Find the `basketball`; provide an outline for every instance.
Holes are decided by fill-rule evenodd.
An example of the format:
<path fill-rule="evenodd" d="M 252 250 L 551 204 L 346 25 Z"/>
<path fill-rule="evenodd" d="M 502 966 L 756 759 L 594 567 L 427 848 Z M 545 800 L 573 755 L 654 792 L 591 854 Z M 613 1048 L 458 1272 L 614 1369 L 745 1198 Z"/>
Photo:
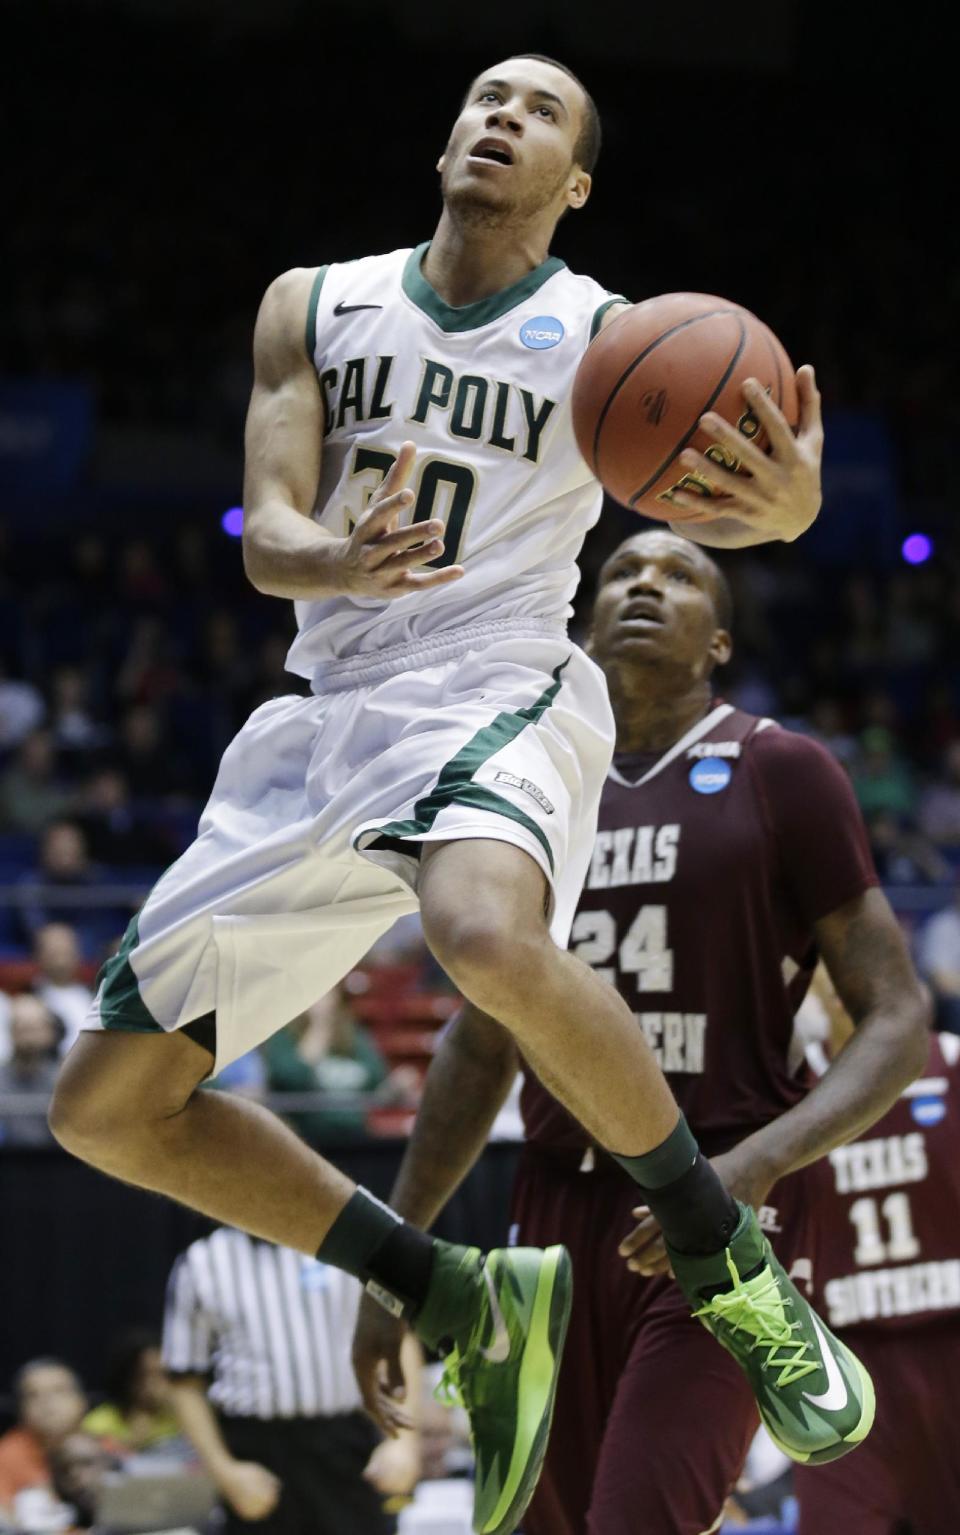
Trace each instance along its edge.
<path fill-rule="evenodd" d="M 623 313 L 592 341 L 577 371 L 572 394 L 573 425 L 580 452 L 609 494 L 632 510 L 657 520 L 680 521 L 693 514 L 671 505 L 671 498 L 681 491 L 721 502 L 725 496 L 707 477 L 685 471 L 677 459 L 689 445 L 729 469 L 740 470 L 740 460 L 708 436 L 699 426 L 700 417 L 710 409 L 725 418 L 761 449 L 768 449 L 765 430 L 743 396 L 743 381 L 755 378 L 796 429 L 798 406 L 793 365 L 780 341 L 762 321 L 740 305 L 711 295 L 679 292 L 651 298 Z"/>

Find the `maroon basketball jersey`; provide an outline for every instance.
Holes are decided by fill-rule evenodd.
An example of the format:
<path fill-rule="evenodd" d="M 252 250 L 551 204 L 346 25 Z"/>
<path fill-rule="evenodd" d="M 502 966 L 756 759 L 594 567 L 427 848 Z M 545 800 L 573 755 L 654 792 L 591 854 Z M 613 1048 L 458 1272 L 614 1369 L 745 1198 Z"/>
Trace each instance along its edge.
<path fill-rule="evenodd" d="M 933 1037 L 925 1076 L 911 1084 L 890 1111 L 860 1139 L 833 1150 L 818 1169 L 816 1290 L 818 1305 L 831 1326 L 899 1329 L 960 1312 L 960 1038 L 946 1034 Z"/>
<path fill-rule="evenodd" d="M 813 923 L 877 882 L 863 824 L 846 775 L 825 749 L 803 736 L 720 703 L 698 724 L 631 783 L 625 759 L 616 759 L 602 797 L 594 855 L 572 929 L 571 948 L 616 986 L 633 1011 L 700 1143 L 709 1155 L 725 1149 L 796 1103 L 808 1086 L 801 1045 L 794 1038 L 794 1019 L 816 962 Z M 547 1148 L 586 1148 L 586 1134 L 529 1073 L 521 1099 L 528 1140 Z"/>

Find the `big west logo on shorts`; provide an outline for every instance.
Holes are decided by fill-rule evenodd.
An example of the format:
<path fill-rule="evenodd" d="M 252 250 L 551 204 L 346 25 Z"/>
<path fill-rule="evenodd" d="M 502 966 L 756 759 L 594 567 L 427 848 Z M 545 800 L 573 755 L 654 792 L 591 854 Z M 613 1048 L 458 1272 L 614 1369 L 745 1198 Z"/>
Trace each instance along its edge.
<path fill-rule="evenodd" d="M 478 441 L 535 464 L 539 462 L 544 430 L 557 404 L 546 396 L 539 398 L 521 386 L 475 374 L 456 375 L 446 364 L 424 357 L 419 382 L 412 398 L 402 403 L 401 417 L 422 426 L 435 411 L 447 413 L 450 436 L 468 441 Z M 324 405 L 325 434 L 369 421 L 390 419 L 398 403 L 390 398 L 394 356 L 348 359 L 341 368 L 332 366 L 318 376 Z"/>

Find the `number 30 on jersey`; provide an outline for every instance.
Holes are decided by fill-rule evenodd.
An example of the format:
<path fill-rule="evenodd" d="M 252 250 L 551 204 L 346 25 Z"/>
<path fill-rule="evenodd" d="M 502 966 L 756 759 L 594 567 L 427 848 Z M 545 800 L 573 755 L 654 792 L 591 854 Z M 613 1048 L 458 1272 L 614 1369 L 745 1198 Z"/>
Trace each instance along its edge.
<path fill-rule="evenodd" d="M 428 564 L 432 568 L 441 568 L 457 563 L 462 546 L 464 533 L 476 490 L 476 473 L 469 465 L 427 457 L 418 465 L 412 523 L 424 522 L 436 517 L 446 521 L 443 553 Z M 350 471 L 351 477 L 367 476 L 363 503 L 365 508 L 395 462 L 396 455 L 387 451 L 370 448 L 357 444 Z M 351 532 L 355 523 L 347 510 L 347 533 Z"/>

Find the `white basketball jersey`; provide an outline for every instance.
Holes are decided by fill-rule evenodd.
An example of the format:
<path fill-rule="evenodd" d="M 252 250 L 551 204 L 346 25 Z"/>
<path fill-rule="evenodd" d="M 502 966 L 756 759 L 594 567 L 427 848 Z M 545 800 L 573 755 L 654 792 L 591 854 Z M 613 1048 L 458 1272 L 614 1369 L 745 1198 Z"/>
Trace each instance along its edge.
<path fill-rule="evenodd" d="M 320 269 L 314 282 L 307 321 L 307 346 L 316 368 L 324 404 L 325 428 L 316 519 L 336 536 L 348 535 L 407 438 L 417 445 L 410 519 L 441 518 L 447 527 L 440 564 L 462 563 L 466 574 L 454 584 L 392 600 L 340 597 L 296 604 L 299 632 L 286 663 L 292 672 L 317 680 L 336 663 L 450 635 L 468 626 L 506 620 L 564 626 L 579 578 L 576 561 L 584 536 L 600 515 L 601 489 L 578 452 L 572 428 L 569 396 L 577 366 L 609 303 L 618 301 L 592 279 L 572 273 L 554 256 L 501 293 L 462 307 L 447 306 L 421 273 L 426 245 Z"/>

